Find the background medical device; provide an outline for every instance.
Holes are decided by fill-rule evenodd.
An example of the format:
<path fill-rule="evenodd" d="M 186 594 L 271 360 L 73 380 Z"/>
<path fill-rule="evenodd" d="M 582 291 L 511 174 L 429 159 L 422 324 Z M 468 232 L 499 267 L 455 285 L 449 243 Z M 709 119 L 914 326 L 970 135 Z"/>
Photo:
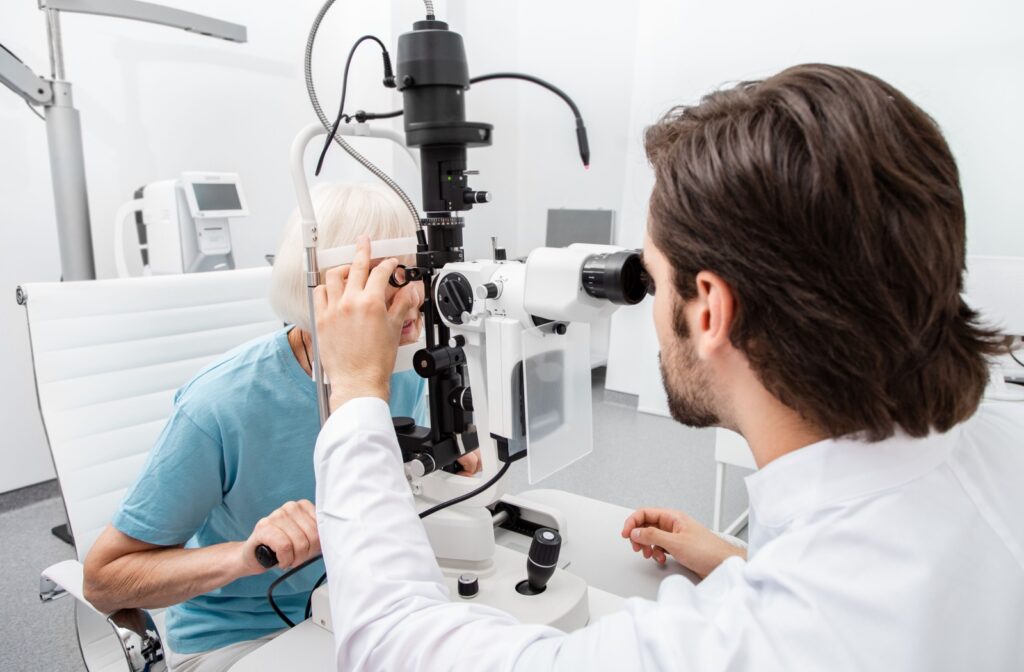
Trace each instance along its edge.
<path fill-rule="evenodd" d="M 125 230 L 129 219 L 134 215 L 140 257 L 144 275 L 175 274 L 235 269 L 229 219 L 249 215 L 247 205 L 239 176 L 233 173 L 185 172 L 178 179 L 153 182 L 136 191 L 134 200 L 123 205 L 118 211 L 114 225 L 114 256 L 118 275 L 123 278 L 131 275 L 126 252 Z"/>
<path fill-rule="evenodd" d="M 63 280 L 87 280 L 96 278 L 91 233 L 91 226 L 85 175 L 80 115 L 73 103 L 71 82 L 66 81 L 60 19 L 61 12 L 80 13 L 128 19 L 183 29 L 199 35 L 240 43 L 247 42 L 246 27 L 183 10 L 135 0 L 38 0 L 39 8 L 46 14 L 51 71 L 50 78 L 39 77 L 32 70 L 6 49 L 0 49 L 0 81 L 32 106 L 43 107 L 45 116 Z"/>

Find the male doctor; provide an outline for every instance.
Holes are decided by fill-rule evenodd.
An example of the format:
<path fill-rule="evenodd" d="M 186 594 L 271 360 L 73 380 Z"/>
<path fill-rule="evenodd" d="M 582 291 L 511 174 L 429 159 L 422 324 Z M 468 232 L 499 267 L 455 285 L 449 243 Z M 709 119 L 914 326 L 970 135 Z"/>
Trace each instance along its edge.
<path fill-rule="evenodd" d="M 328 572 L 339 669 L 353 670 L 999 670 L 1024 668 L 1024 405 L 981 402 L 987 378 L 986 360 L 999 343 L 961 299 L 966 221 L 956 165 L 936 123 L 895 88 L 857 69 L 805 64 L 707 96 L 697 105 L 674 109 L 646 131 L 646 147 L 655 175 L 643 259 L 656 287 L 653 309 L 664 380 L 674 418 L 688 425 L 730 427 L 748 440 L 760 470 L 747 479 L 751 516 L 746 558 L 681 513 L 641 509 L 627 520 L 622 535 L 646 556 L 665 562 L 662 549 L 706 578 L 696 586 L 678 575 L 665 579 L 656 601 L 629 599 L 624 609 L 571 634 L 518 622 L 502 611 L 450 600 L 406 483 L 386 399 L 404 309 L 398 300 L 388 312 L 383 295 L 394 260 L 370 269 L 366 244 L 353 266 L 330 272 L 317 297 L 324 363 L 333 386 L 331 417 L 319 436 L 316 454 L 318 524 Z"/>

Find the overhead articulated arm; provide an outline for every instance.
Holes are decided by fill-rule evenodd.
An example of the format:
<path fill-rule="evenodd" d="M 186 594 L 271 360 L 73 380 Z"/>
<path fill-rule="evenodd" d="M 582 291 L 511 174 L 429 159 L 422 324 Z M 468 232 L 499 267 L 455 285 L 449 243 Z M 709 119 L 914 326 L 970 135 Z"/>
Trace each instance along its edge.
<path fill-rule="evenodd" d="M 0 48 L 0 82 L 33 105 L 44 105 L 51 101 L 53 96 L 50 82 L 37 76 L 31 69 L 6 50 Z"/>
<path fill-rule="evenodd" d="M 39 8 L 65 12 L 80 13 L 121 18 L 152 23 L 177 28 L 207 36 L 221 38 L 229 41 L 243 43 L 247 41 L 247 31 L 245 26 L 170 7 L 134 0 L 39 0 Z"/>

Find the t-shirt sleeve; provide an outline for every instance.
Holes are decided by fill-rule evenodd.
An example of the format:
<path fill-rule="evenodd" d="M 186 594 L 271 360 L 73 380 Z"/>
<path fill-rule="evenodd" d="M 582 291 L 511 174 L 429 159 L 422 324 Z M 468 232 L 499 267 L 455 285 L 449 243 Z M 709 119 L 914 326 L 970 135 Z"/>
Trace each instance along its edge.
<path fill-rule="evenodd" d="M 173 546 L 185 543 L 202 525 L 213 508 L 221 503 L 223 496 L 223 451 L 221 442 L 198 425 L 181 406 L 177 406 L 151 452 L 148 460 L 136 482 L 127 492 L 112 522 L 113 526 L 125 534 L 143 542 L 164 546 Z"/>

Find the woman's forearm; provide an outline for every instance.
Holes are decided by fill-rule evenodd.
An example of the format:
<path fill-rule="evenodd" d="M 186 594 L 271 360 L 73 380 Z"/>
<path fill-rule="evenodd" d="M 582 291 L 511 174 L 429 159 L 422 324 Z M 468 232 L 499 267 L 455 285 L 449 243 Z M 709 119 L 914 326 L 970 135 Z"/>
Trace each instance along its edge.
<path fill-rule="evenodd" d="M 98 610 L 108 613 L 124 608 L 161 608 L 176 604 L 221 587 L 254 572 L 242 562 L 242 542 L 229 542 L 202 548 L 169 547 L 141 550 L 123 555 L 95 569 L 87 566 L 84 587 L 85 596 Z"/>

